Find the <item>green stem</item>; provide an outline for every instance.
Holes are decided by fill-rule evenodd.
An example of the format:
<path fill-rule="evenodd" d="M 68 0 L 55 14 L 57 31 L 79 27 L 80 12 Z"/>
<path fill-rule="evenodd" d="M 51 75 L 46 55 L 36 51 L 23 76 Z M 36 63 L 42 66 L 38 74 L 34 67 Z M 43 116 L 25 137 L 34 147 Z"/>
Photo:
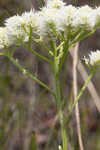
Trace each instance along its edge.
<path fill-rule="evenodd" d="M 44 43 L 41 37 L 39 38 L 41 39 L 36 39 L 32 37 L 32 40 L 37 43 L 41 46 L 48 52 L 51 50 L 44 44 Z"/>
<path fill-rule="evenodd" d="M 92 35 L 96 30 L 94 30 L 92 31 L 87 33 L 87 34 L 83 31 L 81 31 L 71 43 L 69 47 L 69 50 L 75 46 L 77 42 L 78 42 L 85 39 L 86 38 Z"/>
<path fill-rule="evenodd" d="M 92 71 L 90 75 L 89 74 L 88 78 L 83 86 L 81 90 L 76 98 L 75 102 L 73 103 L 71 108 L 67 116 L 67 120 L 65 120 L 65 124 L 68 123 L 69 120 L 73 110 L 74 109 L 76 104 L 77 104 L 80 99 L 80 98 L 83 94 L 88 84 L 94 75 L 95 75 L 96 71 L 95 69 L 94 71 Z"/>
<path fill-rule="evenodd" d="M 36 82 L 47 90 L 55 97 L 55 93 L 45 84 L 38 79 L 34 76 L 31 74 L 18 63 L 18 60 L 16 60 L 12 57 L 10 55 L 6 55 L 13 64 L 24 74 L 28 77 L 35 81 Z"/>
<path fill-rule="evenodd" d="M 60 121 L 61 129 L 62 143 L 62 150 L 67 150 L 68 148 L 67 141 L 67 137 L 66 130 L 64 125 L 64 121 L 62 107 L 62 103 L 61 99 L 62 101 L 61 96 L 60 85 L 59 80 L 56 76 L 56 99 L 58 111 L 58 113 Z"/>
<path fill-rule="evenodd" d="M 59 78 L 60 74 L 58 74 L 58 69 L 59 69 L 57 60 L 56 59 L 57 54 L 57 50 L 55 42 L 53 43 L 54 55 L 55 55 L 54 58 L 54 75 L 55 79 L 56 93 L 56 101 L 58 112 L 59 119 L 60 121 L 61 129 L 62 143 L 62 150 L 67 150 L 68 148 L 67 141 L 67 137 L 66 130 L 64 125 L 64 121 L 62 107 L 62 100 L 61 96 L 60 81 L 60 76 Z"/>
<path fill-rule="evenodd" d="M 30 33 L 28 45 L 28 50 L 32 52 L 33 55 L 34 53 L 34 55 L 39 57 L 41 59 L 51 64 L 52 64 L 52 61 L 45 57 L 41 55 L 34 50 L 32 48 L 32 39 L 33 41 L 32 34 L 32 28 L 30 26 Z"/>
<path fill-rule="evenodd" d="M 49 51 L 52 51 L 43 43 L 45 42 L 40 42 L 40 44 L 49 54 Z"/>
<path fill-rule="evenodd" d="M 37 56 L 41 59 L 49 63 L 50 64 L 52 64 L 52 61 L 45 57 L 41 55 L 31 48 L 28 49 L 32 52 L 32 55 L 33 53 L 36 57 Z"/>
<path fill-rule="evenodd" d="M 58 74 L 59 74 L 65 61 L 65 59 L 67 55 L 68 49 L 69 51 L 69 47 L 68 43 L 69 41 L 67 39 L 67 42 L 66 40 L 63 48 L 64 52 L 61 62 L 59 66 Z"/>

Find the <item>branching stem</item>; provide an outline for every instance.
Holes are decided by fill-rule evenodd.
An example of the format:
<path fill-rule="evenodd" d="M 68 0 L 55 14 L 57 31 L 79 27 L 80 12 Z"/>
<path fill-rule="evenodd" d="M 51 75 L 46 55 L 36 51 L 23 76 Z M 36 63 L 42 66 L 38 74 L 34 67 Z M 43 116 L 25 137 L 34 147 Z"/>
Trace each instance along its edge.
<path fill-rule="evenodd" d="M 96 70 L 92 71 L 90 75 L 89 74 L 88 78 L 80 91 L 73 104 L 67 116 L 67 120 L 65 120 L 65 124 L 68 123 L 69 120 L 71 116 L 72 112 L 75 107 L 75 106 L 80 99 L 80 98 L 83 94 L 88 84 L 95 74 L 97 72 L 95 71 Z"/>
<path fill-rule="evenodd" d="M 43 87 L 48 91 L 55 97 L 55 93 L 52 91 L 54 90 L 52 90 L 45 84 L 38 79 L 36 79 L 38 78 L 34 76 L 21 66 L 18 62 L 19 61 L 15 59 L 9 55 L 6 55 L 13 64 L 25 75 L 30 78 Z"/>

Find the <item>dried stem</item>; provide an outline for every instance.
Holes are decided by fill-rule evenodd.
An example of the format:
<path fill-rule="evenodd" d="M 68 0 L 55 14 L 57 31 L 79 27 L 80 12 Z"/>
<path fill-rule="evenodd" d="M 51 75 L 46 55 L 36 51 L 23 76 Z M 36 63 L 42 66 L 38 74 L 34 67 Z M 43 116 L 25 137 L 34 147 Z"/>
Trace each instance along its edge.
<path fill-rule="evenodd" d="M 77 68 L 78 54 L 79 43 L 77 43 L 75 49 L 74 47 L 74 52 L 73 50 L 74 54 L 73 57 L 74 55 L 73 60 L 73 82 L 74 96 L 74 102 L 76 98 L 78 93 L 77 80 Z M 75 113 L 77 126 L 77 130 L 78 138 L 80 149 L 80 150 L 84 150 L 83 145 L 82 136 L 81 135 L 80 120 L 80 116 L 78 102 L 77 103 L 75 107 Z"/>

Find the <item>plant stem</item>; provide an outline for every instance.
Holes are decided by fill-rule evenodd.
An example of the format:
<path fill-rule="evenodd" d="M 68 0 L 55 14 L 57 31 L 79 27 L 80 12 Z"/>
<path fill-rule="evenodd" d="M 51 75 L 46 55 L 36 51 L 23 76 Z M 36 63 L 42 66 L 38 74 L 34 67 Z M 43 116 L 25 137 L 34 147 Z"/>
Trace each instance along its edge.
<path fill-rule="evenodd" d="M 67 139 L 66 130 L 64 125 L 64 121 L 62 107 L 61 96 L 60 85 L 59 80 L 56 76 L 56 99 L 58 111 L 58 113 L 60 121 L 61 129 L 62 143 L 63 147 L 62 145 L 62 150 L 67 150 L 68 149 L 67 146 Z"/>
<path fill-rule="evenodd" d="M 38 79 L 34 76 L 21 66 L 18 62 L 18 60 L 16 60 L 12 57 L 10 55 L 6 55 L 13 64 L 24 74 L 28 77 L 35 81 L 36 82 L 47 90 L 55 97 L 56 96 L 54 92 L 52 91 L 54 90 L 52 90 L 45 84 Z"/>
<path fill-rule="evenodd" d="M 76 99 L 78 91 L 77 78 L 77 70 L 78 56 L 79 43 L 77 43 L 72 54 L 73 54 L 74 58 L 73 56 L 73 89 L 74 95 L 73 93 L 74 97 L 74 101 Z M 75 111 L 76 123 L 77 129 L 78 141 L 80 149 L 80 150 L 84 150 L 83 142 L 82 138 L 80 120 L 80 114 L 78 102 L 77 103 L 75 106 Z"/>
<path fill-rule="evenodd" d="M 92 31 L 87 33 L 87 34 L 83 32 L 85 31 L 81 31 L 77 36 L 71 43 L 69 47 L 69 50 L 75 46 L 77 42 L 78 42 L 85 39 L 86 38 L 90 36 L 94 33 L 96 29 L 95 29 Z"/>
<path fill-rule="evenodd" d="M 58 72 L 58 68 L 59 70 L 57 59 L 56 61 L 57 51 L 56 45 L 57 44 L 53 43 L 54 53 L 55 51 L 54 64 L 54 74 L 55 80 L 56 94 L 56 101 L 58 112 L 59 119 L 60 121 L 61 129 L 62 143 L 62 150 L 67 150 L 68 148 L 67 143 L 67 139 L 66 130 L 64 125 L 64 121 L 62 107 L 62 100 L 61 96 L 60 81 L 60 74 Z"/>
<path fill-rule="evenodd" d="M 52 64 L 52 61 L 45 57 L 46 56 L 41 55 L 31 48 L 28 49 L 32 52 L 32 55 L 33 53 L 36 57 L 37 56 L 41 59 L 49 63 L 50 64 Z"/>
<path fill-rule="evenodd" d="M 32 28 L 30 26 L 30 33 L 28 45 L 28 49 L 31 53 L 32 52 L 33 55 L 37 56 L 44 61 L 49 62 L 47 63 L 52 64 L 52 61 L 47 58 L 44 56 L 40 54 L 34 50 L 32 48 L 32 39 L 33 41 L 32 34 Z"/>
<path fill-rule="evenodd" d="M 83 94 L 88 84 L 94 75 L 95 75 L 96 71 L 94 71 L 96 70 L 92 71 L 90 75 L 89 74 L 88 78 L 82 88 L 75 100 L 67 116 L 67 120 L 65 120 L 65 124 L 69 121 L 70 117 L 75 106 L 78 102 L 80 99 L 80 98 Z"/>
<path fill-rule="evenodd" d="M 58 73 L 59 74 L 65 61 L 65 59 L 67 55 L 69 48 L 68 41 L 69 43 L 68 39 L 66 42 L 65 40 L 64 48 L 63 46 L 64 52 L 61 63 L 60 62 Z"/>

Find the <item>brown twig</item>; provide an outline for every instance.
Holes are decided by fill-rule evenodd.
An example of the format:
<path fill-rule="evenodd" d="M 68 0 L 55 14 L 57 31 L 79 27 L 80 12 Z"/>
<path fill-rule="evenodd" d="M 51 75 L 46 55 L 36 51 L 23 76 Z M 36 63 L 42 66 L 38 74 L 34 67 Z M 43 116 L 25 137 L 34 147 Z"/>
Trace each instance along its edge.
<path fill-rule="evenodd" d="M 77 43 L 75 47 L 73 53 L 74 53 L 73 57 L 74 55 L 73 60 L 73 90 L 74 92 L 73 91 L 74 95 L 74 101 L 76 98 L 78 93 L 77 80 L 77 68 L 78 54 L 79 43 Z M 77 131 L 79 144 L 80 150 L 84 150 L 83 145 L 82 136 L 81 135 L 80 120 L 80 116 L 78 102 L 75 107 L 75 112 L 77 127 Z"/>
<path fill-rule="evenodd" d="M 87 87 L 89 91 L 91 96 L 93 99 L 96 107 L 99 113 L 100 113 L 100 98 L 96 90 L 94 85 L 93 85 L 92 81 L 90 81 Z M 88 75 L 85 69 L 85 68 L 81 62 L 82 61 L 78 61 L 78 65 L 77 68 L 82 77 L 82 78 L 85 82 L 88 77 Z M 72 52 L 74 50 L 70 51 L 71 56 L 73 57 L 74 55 L 73 56 Z"/>

